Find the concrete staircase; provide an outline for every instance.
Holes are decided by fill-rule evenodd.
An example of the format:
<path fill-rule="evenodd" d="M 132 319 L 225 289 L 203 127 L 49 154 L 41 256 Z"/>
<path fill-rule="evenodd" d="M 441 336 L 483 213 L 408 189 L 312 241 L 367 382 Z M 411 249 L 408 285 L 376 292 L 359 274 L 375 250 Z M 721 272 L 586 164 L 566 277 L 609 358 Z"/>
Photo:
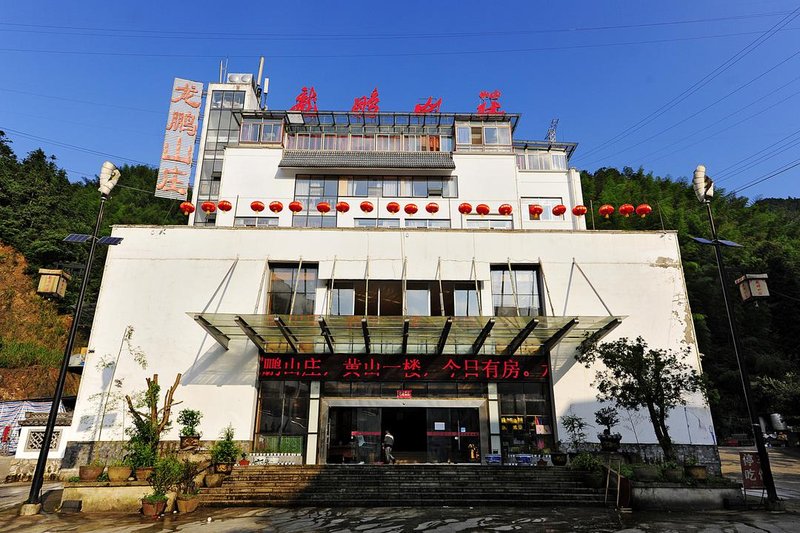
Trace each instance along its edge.
<path fill-rule="evenodd" d="M 346 465 L 262 466 L 235 467 L 233 474 L 226 479 L 220 488 L 201 488 L 201 504 L 208 506 L 339 506 L 345 507 L 376 506 L 578 506 L 603 504 L 603 490 L 588 488 L 583 481 L 583 474 L 559 467 L 542 467 L 461 465 L 406 464 L 400 465 Z"/>

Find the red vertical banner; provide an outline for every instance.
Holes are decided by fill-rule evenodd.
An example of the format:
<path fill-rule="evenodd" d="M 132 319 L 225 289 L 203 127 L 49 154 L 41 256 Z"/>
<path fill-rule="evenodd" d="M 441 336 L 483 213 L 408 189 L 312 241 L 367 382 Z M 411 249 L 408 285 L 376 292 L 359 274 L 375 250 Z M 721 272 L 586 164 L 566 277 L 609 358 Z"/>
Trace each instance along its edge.
<path fill-rule="evenodd" d="M 740 461 L 742 472 L 744 489 L 763 489 L 764 486 L 760 464 L 760 460 L 757 452 L 740 452 Z"/>

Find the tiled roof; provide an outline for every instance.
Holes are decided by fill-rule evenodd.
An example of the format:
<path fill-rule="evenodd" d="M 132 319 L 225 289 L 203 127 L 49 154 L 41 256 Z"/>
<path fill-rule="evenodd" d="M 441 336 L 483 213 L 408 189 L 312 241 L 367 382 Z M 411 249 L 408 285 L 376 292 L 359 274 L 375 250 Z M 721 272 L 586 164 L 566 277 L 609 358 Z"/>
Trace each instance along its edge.
<path fill-rule="evenodd" d="M 27 412 L 24 419 L 19 421 L 19 426 L 45 426 L 49 415 L 49 413 L 41 413 Z M 71 425 L 73 412 L 66 412 L 64 413 L 58 413 L 55 426 L 67 426 Z"/>
<path fill-rule="evenodd" d="M 455 165 L 450 152 L 395 152 L 361 151 L 284 150 L 279 167 L 300 168 L 390 168 L 404 169 L 408 168 L 425 169 L 454 169 Z"/>

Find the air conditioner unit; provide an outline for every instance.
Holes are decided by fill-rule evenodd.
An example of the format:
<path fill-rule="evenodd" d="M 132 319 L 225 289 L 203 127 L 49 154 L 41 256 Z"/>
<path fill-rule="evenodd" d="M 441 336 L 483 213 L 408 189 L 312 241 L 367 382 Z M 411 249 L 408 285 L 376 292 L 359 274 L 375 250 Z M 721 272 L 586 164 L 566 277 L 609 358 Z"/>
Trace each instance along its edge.
<path fill-rule="evenodd" d="M 248 73 L 231 73 L 227 75 L 227 83 L 238 84 L 253 84 L 253 75 Z"/>

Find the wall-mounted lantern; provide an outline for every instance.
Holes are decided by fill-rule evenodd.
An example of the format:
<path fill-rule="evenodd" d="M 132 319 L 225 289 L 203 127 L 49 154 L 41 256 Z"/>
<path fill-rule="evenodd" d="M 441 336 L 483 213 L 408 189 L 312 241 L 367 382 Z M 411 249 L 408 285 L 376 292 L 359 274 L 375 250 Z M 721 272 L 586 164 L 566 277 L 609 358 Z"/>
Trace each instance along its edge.
<path fill-rule="evenodd" d="M 738 287 L 743 301 L 746 302 L 763 298 L 769 297 L 767 282 L 768 274 L 745 274 L 745 275 L 735 280 L 735 283 Z"/>

